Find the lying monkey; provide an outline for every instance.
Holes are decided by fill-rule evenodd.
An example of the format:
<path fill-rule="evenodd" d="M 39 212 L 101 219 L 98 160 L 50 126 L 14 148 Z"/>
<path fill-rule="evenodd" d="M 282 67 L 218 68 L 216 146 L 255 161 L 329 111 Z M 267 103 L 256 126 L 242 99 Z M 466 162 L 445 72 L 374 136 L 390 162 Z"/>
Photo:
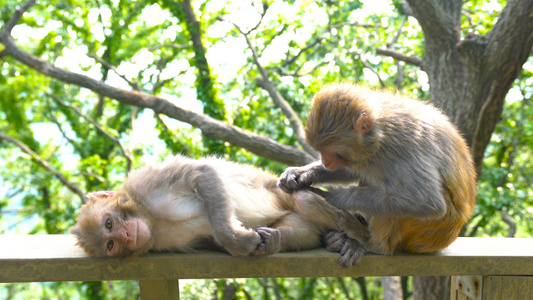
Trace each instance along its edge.
<path fill-rule="evenodd" d="M 201 248 L 207 248 L 224 250 L 235 256 L 261 256 L 279 252 L 309 249 L 320 246 L 323 233 L 333 230 L 342 230 L 342 220 L 357 221 L 329 204 L 320 196 L 304 189 L 289 195 L 277 187 L 277 177 L 260 169 L 215 158 L 195 160 L 181 156 L 174 156 L 159 164 L 149 164 L 129 174 L 122 189 L 115 192 L 110 191 L 89 193 L 89 202 L 82 207 L 76 225 L 70 230 L 78 239 L 78 244 L 90 255 L 102 257 L 140 255 L 150 251 L 190 251 Z"/>

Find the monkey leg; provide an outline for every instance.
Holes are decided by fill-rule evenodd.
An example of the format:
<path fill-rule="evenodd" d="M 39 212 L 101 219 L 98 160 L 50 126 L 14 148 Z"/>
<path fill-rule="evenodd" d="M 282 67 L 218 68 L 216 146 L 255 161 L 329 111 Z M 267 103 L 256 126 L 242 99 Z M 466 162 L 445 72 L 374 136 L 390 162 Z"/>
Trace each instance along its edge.
<path fill-rule="evenodd" d="M 320 237 L 323 232 L 320 227 L 313 224 L 301 215 L 297 213 L 291 213 L 272 225 L 280 232 L 280 252 L 295 251 L 310 249 L 315 248 L 321 245 Z"/>
<path fill-rule="evenodd" d="M 345 212 L 337 208 L 326 202 L 324 198 L 312 192 L 303 190 L 294 194 L 295 206 L 295 211 L 305 218 L 310 223 L 323 226 L 325 229 L 343 231 L 343 217 Z"/>
<path fill-rule="evenodd" d="M 385 255 L 390 255 L 404 243 L 406 239 L 402 230 L 401 222 L 397 219 L 389 218 L 381 218 L 373 217 L 370 221 L 369 228 L 372 233 L 367 245 L 368 250 L 374 253 Z"/>
<path fill-rule="evenodd" d="M 361 245 L 366 246 L 371 238 L 371 233 L 368 227 L 368 224 L 364 218 L 359 214 L 353 214 L 347 211 L 344 211 L 343 219 L 342 228 L 345 234 L 350 238 L 358 241 Z"/>
<path fill-rule="evenodd" d="M 313 187 L 312 192 L 301 191 L 295 194 L 296 204 L 296 211 L 305 217 L 309 222 L 320 224 L 331 230 L 344 232 L 349 238 L 357 240 L 362 245 L 366 246 L 371 236 L 366 220 L 359 214 L 354 214 L 348 211 L 339 209 L 330 204 L 322 197 L 317 195 L 315 192 L 327 193 Z"/>
<path fill-rule="evenodd" d="M 295 195 L 296 201 L 296 210 L 304 216 L 308 220 L 314 222 L 318 222 L 323 225 L 328 229 L 333 230 L 324 236 L 324 241 L 328 250 L 334 252 L 339 252 L 341 256 L 339 262 L 342 266 L 347 267 L 358 264 L 360 260 L 367 251 L 367 246 L 371 237 L 371 234 L 368 228 L 368 223 L 363 216 L 339 209 L 326 202 L 324 198 L 316 195 L 318 194 L 323 195 L 327 193 L 315 188 L 309 189 L 314 193 L 306 192 L 300 192 Z"/>

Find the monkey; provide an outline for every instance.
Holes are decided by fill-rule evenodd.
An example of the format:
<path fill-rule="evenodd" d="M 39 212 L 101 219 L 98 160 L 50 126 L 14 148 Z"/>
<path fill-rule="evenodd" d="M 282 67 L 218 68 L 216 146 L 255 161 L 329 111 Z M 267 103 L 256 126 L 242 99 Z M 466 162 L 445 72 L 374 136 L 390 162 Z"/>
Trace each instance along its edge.
<path fill-rule="evenodd" d="M 341 265 L 350 266 L 358 263 L 364 253 L 389 255 L 395 252 L 428 253 L 445 248 L 455 240 L 473 212 L 476 194 L 476 175 L 470 151 L 464 139 L 448 117 L 433 105 L 385 91 L 377 91 L 347 83 L 326 85 L 314 96 L 305 129 L 306 141 L 320 153 L 321 160 L 302 167 L 288 167 L 280 177 L 278 185 L 282 190 L 291 193 L 316 184 L 333 183 L 350 185 L 323 194 L 327 202 L 340 209 L 361 213 L 368 224 L 367 237 L 361 237 L 348 232 L 330 232 L 325 237 L 328 249 L 342 252 Z"/>
<path fill-rule="evenodd" d="M 69 230 L 77 237 L 77 242 L 90 256 L 105 257 L 125 257 L 138 256 L 151 251 L 176 251 L 189 252 L 204 248 L 224 251 L 234 256 L 248 257 L 263 256 L 279 252 L 305 250 L 320 247 L 323 233 L 333 230 L 343 230 L 339 220 L 345 219 L 344 213 L 329 204 L 321 197 L 311 191 L 302 190 L 288 195 L 277 186 L 278 178 L 270 172 L 246 165 L 237 164 L 220 158 L 208 157 L 197 160 L 176 154 L 157 164 L 149 164 L 129 173 L 122 187 L 116 191 L 104 191 L 89 193 L 87 203 L 82 206 L 76 224 Z"/>

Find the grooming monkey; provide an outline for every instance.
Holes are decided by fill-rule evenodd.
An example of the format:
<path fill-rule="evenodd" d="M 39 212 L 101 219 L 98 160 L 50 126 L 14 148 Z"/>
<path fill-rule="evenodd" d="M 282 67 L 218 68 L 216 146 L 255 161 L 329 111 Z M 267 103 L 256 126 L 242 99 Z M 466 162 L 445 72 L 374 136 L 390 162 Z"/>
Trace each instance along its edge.
<path fill-rule="evenodd" d="M 430 104 L 385 92 L 378 92 L 348 84 L 336 84 L 325 87 L 316 94 L 306 123 L 306 141 L 321 154 L 321 161 L 302 167 L 290 167 L 281 175 L 278 187 L 290 193 L 314 184 L 325 183 L 357 183 L 358 185 L 322 194 L 330 204 L 341 209 L 359 212 L 367 219 L 369 232 L 367 237 L 361 237 L 349 232 L 333 232 L 326 235 L 326 242 L 329 249 L 340 250 L 342 257 L 340 262 L 345 266 L 356 264 L 365 252 L 391 254 L 395 251 L 418 253 L 432 252 L 446 247 L 456 239 L 461 229 L 471 216 L 475 204 L 476 186 L 476 176 L 470 152 L 464 140 L 445 115 Z"/>
<path fill-rule="evenodd" d="M 215 158 L 195 160 L 181 156 L 174 156 L 159 164 L 146 165 L 129 174 L 122 189 L 115 192 L 108 191 L 91 193 L 89 202 L 82 207 L 76 225 L 70 230 L 78 238 L 78 243 L 88 254 L 99 257 L 140 255 L 149 251 L 190 251 L 201 248 L 224 250 L 235 256 L 260 256 L 279 252 L 314 248 L 321 244 L 322 234 L 331 230 L 342 230 L 339 221 L 345 213 L 333 207 L 321 197 L 309 191 L 304 191 L 288 194 L 277 187 L 277 177 L 265 171 L 250 166 L 242 165 Z"/>

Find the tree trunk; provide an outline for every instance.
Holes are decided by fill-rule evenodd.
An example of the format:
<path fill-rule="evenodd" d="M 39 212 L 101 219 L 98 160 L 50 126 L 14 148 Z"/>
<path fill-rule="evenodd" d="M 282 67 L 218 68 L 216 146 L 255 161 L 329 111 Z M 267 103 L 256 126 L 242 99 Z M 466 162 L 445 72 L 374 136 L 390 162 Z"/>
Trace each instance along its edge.
<path fill-rule="evenodd" d="M 420 67 L 427 73 L 429 80 L 431 101 L 441 108 L 457 125 L 465 137 L 472 150 L 477 172 L 481 171 L 483 156 L 493 131 L 500 117 L 506 95 L 530 54 L 533 46 L 533 2 L 529 0 L 509 0 L 492 29 L 485 35 L 468 34 L 461 40 L 461 16 L 462 0 L 407 0 L 413 14 L 423 29 L 425 40 L 425 54 Z"/>
<path fill-rule="evenodd" d="M 399 276 L 391 276 L 389 277 L 381 277 L 381 280 L 383 292 L 383 299 L 386 300 L 403 300 L 403 295 L 401 283 L 401 277 Z"/>
<path fill-rule="evenodd" d="M 413 300 L 446 300 L 450 298 L 450 277 L 444 276 L 418 276 L 413 278 Z"/>
<path fill-rule="evenodd" d="M 484 35 L 467 34 L 463 39 L 461 35 L 461 24 L 462 0 L 407 0 L 410 10 L 421 26 L 425 36 L 425 55 L 420 66 L 428 75 L 430 86 L 430 99 L 446 113 L 460 129 L 471 148 L 478 176 L 481 172 L 483 156 L 502 111 L 505 97 L 513 82 L 519 74 L 533 47 L 533 0 L 509 0 L 492 29 Z M 447 277 L 414 277 L 413 282 L 413 299 L 449 299 L 448 292 L 449 288 Z"/>

